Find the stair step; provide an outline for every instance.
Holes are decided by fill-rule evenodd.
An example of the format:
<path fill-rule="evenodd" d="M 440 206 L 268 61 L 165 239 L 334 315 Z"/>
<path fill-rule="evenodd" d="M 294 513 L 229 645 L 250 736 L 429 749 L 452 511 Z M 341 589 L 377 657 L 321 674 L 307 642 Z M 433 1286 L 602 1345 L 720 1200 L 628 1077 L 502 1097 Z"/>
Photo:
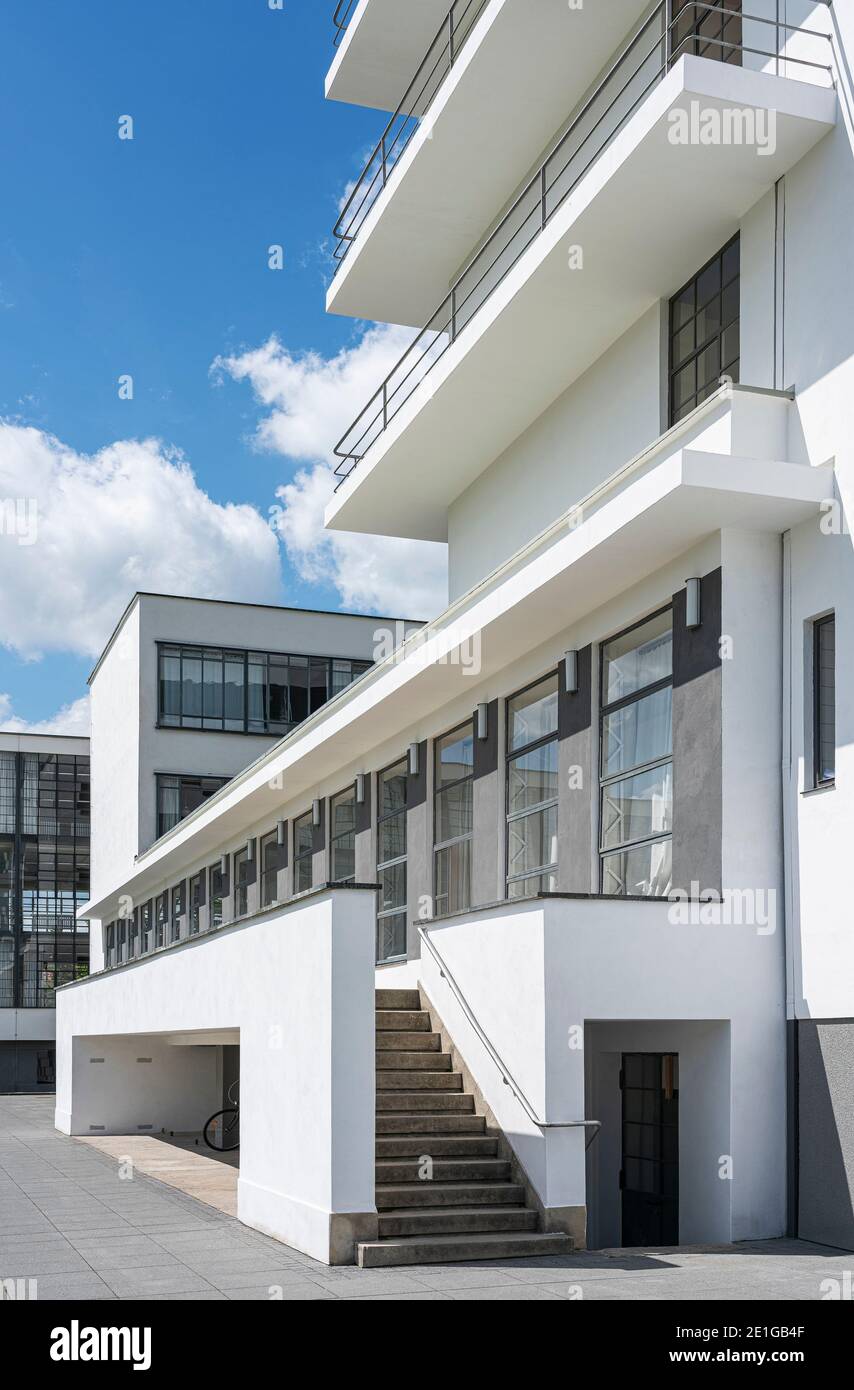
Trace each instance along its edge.
<path fill-rule="evenodd" d="M 378 1071 L 376 1081 L 377 1091 L 412 1091 L 462 1092 L 462 1074 L 455 1072 L 446 1072 Z"/>
<path fill-rule="evenodd" d="M 513 1232 L 475 1235 L 445 1235 L 421 1238 L 410 1236 L 365 1243 L 358 1245 L 358 1261 L 361 1268 L 369 1268 L 505 1258 L 536 1255 L 570 1255 L 573 1251 L 573 1241 L 566 1235 Z"/>
<path fill-rule="evenodd" d="M 420 1092 L 406 1091 L 393 1091 L 378 1089 L 376 1096 L 376 1108 L 378 1112 L 394 1111 L 411 1113 L 420 1112 L 443 1112 L 474 1113 L 474 1101 L 473 1096 L 459 1092 L 424 1091 Z"/>
<path fill-rule="evenodd" d="M 479 1205 L 491 1206 L 499 1205 L 524 1206 L 525 1192 L 521 1184 L 480 1182 L 436 1183 L 413 1182 L 415 1183 L 384 1184 L 376 1188 L 376 1209 L 385 1211 L 394 1209 L 456 1206 L 469 1208 Z"/>
<path fill-rule="evenodd" d="M 471 1113 L 412 1113 L 406 1109 L 394 1114 L 394 1107 L 389 1106 L 385 1113 L 377 1114 L 376 1125 L 377 1136 L 399 1135 L 423 1141 L 424 1137 L 443 1135 L 482 1135 L 485 1131 L 485 1117 L 474 1114 L 472 1102 Z M 453 1096 L 455 1100 L 471 1100 L 471 1098 Z M 384 1097 L 399 1101 L 401 1096 Z"/>
<path fill-rule="evenodd" d="M 379 1050 L 376 1056 L 376 1066 L 378 1070 L 448 1072 L 452 1070 L 451 1054 L 430 1052 L 386 1051 Z"/>
<path fill-rule="evenodd" d="M 498 1143 L 497 1138 L 476 1134 L 444 1135 L 438 1136 L 434 1134 L 427 1135 L 423 1134 L 378 1138 L 376 1144 L 376 1158 L 419 1158 L 427 1153 L 431 1158 L 443 1157 L 497 1157 Z"/>
<path fill-rule="evenodd" d="M 463 1208 L 431 1208 L 414 1211 L 390 1211 L 380 1214 L 378 1230 L 380 1239 L 412 1235 L 419 1236 L 502 1232 L 536 1232 L 538 1221 L 536 1210 L 520 1207 L 500 1206 L 493 1208 L 489 1207 Z"/>
<path fill-rule="evenodd" d="M 377 1051 L 434 1052 L 441 1052 L 441 1037 L 439 1033 L 429 1032 L 389 1030 L 377 1032 L 376 1039 Z"/>
<path fill-rule="evenodd" d="M 375 1017 L 377 1030 L 432 1032 L 430 1017 L 426 1011 L 416 1010 L 377 1010 Z"/>
<path fill-rule="evenodd" d="M 495 1158 L 434 1158 L 426 1155 L 422 1158 L 384 1158 L 377 1160 L 375 1165 L 377 1186 L 393 1183 L 412 1182 L 420 1181 L 427 1187 L 440 1182 L 495 1182 L 510 1181 L 511 1169 L 509 1162 Z M 424 1162 L 424 1158 L 429 1159 L 429 1164 Z"/>
<path fill-rule="evenodd" d="M 418 989 L 376 989 L 376 1010 L 420 1010 L 421 1003 Z"/>

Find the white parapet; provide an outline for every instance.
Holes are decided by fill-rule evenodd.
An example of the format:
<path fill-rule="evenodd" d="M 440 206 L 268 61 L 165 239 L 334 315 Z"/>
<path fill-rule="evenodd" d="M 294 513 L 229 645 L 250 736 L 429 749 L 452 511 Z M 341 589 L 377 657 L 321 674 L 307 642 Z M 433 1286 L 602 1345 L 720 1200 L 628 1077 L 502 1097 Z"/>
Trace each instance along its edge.
<path fill-rule="evenodd" d="M 239 1040 L 241 1132 L 238 1219 L 330 1265 L 353 1262 L 355 1240 L 373 1238 L 377 1224 L 374 1184 L 375 1074 L 374 1041 L 374 893 L 367 890 L 327 889 L 243 923 L 57 991 L 57 1128 L 70 1135 L 156 1133 L 163 1129 L 198 1132 L 208 1115 L 220 1108 L 214 1039 Z"/>

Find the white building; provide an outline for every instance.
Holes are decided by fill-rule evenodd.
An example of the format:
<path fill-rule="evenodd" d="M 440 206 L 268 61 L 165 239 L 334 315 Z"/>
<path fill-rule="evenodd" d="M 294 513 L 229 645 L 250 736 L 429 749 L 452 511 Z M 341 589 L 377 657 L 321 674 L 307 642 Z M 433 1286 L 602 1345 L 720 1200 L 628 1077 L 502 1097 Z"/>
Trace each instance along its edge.
<path fill-rule="evenodd" d="M 341 266 L 328 294 L 331 312 L 413 325 L 414 343 L 339 445 L 343 480 L 326 516 L 330 528 L 449 541 L 451 607 L 279 742 L 127 867 L 99 867 L 92 903 L 94 978 L 60 992 L 57 1126 L 68 1133 L 199 1127 L 219 1102 L 223 1047 L 239 1045 L 241 1095 L 240 1218 L 322 1259 L 378 1264 L 593 1246 L 739 1241 L 793 1233 L 853 1249 L 854 940 L 838 870 L 854 825 L 850 612 L 854 563 L 844 514 L 853 483 L 854 291 L 848 252 L 854 205 L 850 10 L 805 0 L 708 3 L 456 1 L 359 0 L 326 81 L 330 98 L 397 110 L 339 220 Z M 176 902 L 174 941 L 129 959 L 122 915 Z"/>

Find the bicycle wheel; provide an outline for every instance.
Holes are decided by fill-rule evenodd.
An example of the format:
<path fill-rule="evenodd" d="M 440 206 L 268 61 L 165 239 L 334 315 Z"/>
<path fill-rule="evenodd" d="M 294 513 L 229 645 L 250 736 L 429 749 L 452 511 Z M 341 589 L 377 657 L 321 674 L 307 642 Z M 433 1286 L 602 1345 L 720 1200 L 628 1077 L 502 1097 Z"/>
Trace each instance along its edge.
<path fill-rule="evenodd" d="M 212 1115 L 206 1123 L 203 1132 L 204 1143 L 213 1150 L 222 1152 L 236 1150 L 239 1146 L 239 1109 L 225 1109 Z"/>

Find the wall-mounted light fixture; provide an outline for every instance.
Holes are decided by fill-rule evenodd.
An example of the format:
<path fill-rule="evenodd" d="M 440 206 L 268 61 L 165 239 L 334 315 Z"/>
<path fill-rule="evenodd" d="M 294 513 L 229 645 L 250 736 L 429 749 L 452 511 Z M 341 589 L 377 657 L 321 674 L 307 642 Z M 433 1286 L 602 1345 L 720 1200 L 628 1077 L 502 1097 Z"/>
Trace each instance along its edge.
<path fill-rule="evenodd" d="M 220 859 L 220 874 L 223 879 L 227 878 L 228 872 L 228 863 L 229 865 L 228 855 L 223 854 Z"/>
<path fill-rule="evenodd" d="M 488 706 L 485 702 L 477 705 L 477 737 L 479 741 L 486 741 L 489 735 L 488 722 Z"/>
<path fill-rule="evenodd" d="M 701 626 L 702 617 L 701 610 L 701 582 L 699 578 L 691 578 L 686 581 L 686 626 L 690 629 L 695 629 Z"/>
<path fill-rule="evenodd" d="M 357 804 L 362 805 L 365 803 L 365 774 L 357 774 L 355 781 L 355 796 Z"/>
<path fill-rule="evenodd" d="M 312 805 L 312 825 L 316 828 L 320 827 L 321 823 L 321 803 L 319 799 L 314 799 Z"/>
<path fill-rule="evenodd" d="M 277 845 L 282 848 L 286 843 L 286 831 L 287 823 L 284 819 L 277 822 Z"/>
<path fill-rule="evenodd" d="M 574 694 L 578 693 L 579 686 L 578 677 L 578 653 L 576 649 L 572 649 L 565 652 L 565 690 L 567 694 Z"/>
<path fill-rule="evenodd" d="M 408 771 L 411 776 L 418 776 L 420 759 L 419 756 L 419 746 L 417 742 L 409 744 L 408 755 Z"/>
<path fill-rule="evenodd" d="M 253 839 L 248 839 L 246 847 L 247 861 L 251 863 L 254 859 L 254 849 L 255 843 Z"/>

